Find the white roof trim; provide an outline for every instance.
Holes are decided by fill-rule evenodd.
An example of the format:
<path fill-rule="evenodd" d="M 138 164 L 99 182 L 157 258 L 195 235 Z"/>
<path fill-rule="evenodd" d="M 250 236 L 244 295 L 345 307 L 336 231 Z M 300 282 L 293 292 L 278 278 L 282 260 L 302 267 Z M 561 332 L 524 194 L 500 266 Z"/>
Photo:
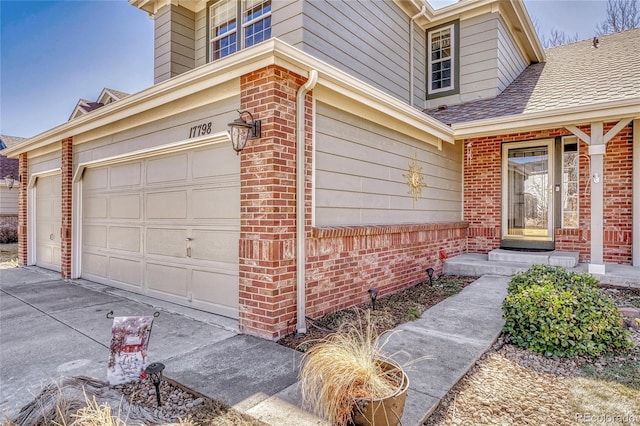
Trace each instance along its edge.
<path fill-rule="evenodd" d="M 452 125 L 456 140 L 492 135 L 497 135 L 524 131 L 566 127 L 566 126 L 586 124 L 596 121 L 608 122 L 620 120 L 626 118 L 640 118 L 640 98 L 631 98 L 603 103 L 559 109 L 548 111 L 527 113 L 455 124 Z"/>
<path fill-rule="evenodd" d="M 317 69 L 319 74 L 318 84 L 336 89 L 345 95 L 395 117 L 404 120 L 443 141 L 454 143 L 453 132 L 449 127 L 401 101 L 285 43 L 276 39 L 271 39 L 217 61 L 204 65 L 105 106 L 39 134 L 3 151 L 5 155 L 14 157 L 18 155 L 109 124 L 216 86 L 268 65 L 279 65 L 304 76 L 313 69 Z"/>

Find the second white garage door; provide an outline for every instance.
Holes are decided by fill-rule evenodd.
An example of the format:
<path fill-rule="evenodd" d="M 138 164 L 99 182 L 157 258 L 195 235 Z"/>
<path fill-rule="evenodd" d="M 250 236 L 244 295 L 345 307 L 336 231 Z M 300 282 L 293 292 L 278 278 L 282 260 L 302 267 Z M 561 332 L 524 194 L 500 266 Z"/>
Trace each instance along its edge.
<path fill-rule="evenodd" d="M 114 165 L 85 169 L 82 180 L 83 205 L 82 244 L 82 276 L 88 279 L 231 317 L 238 318 L 238 250 L 240 219 L 239 182 L 239 161 L 228 146 L 219 146 L 182 152 Z"/>

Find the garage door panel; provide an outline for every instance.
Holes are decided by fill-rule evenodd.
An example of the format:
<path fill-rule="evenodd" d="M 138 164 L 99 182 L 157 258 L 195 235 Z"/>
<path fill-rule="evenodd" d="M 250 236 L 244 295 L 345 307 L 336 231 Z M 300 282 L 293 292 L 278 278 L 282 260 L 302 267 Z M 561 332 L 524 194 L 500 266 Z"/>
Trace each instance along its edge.
<path fill-rule="evenodd" d="M 108 182 L 108 169 L 103 168 L 101 169 L 85 169 L 85 170 L 82 176 L 83 190 L 93 190 L 106 189 Z"/>
<path fill-rule="evenodd" d="M 109 213 L 111 218 L 120 219 L 128 219 L 137 220 L 141 219 L 141 202 L 139 194 L 124 194 L 122 195 L 112 195 L 109 200 Z"/>
<path fill-rule="evenodd" d="M 237 282 L 238 278 L 237 274 L 226 274 L 219 271 L 214 272 L 202 270 L 193 270 L 192 277 L 192 294 L 194 300 L 200 300 L 209 303 L 213 303 L 220 304 L 231 307 L 236 307 L 238 303 L 239 293 Z"/>
<path fill-rule="evenodd" d="M 107 247 L 107 225 L 87 225 L 83 227 L 83 243 L 87 245 L 87 246 L 105 248 Z"/>
<path fill-rule="evenodd" d="M 147 262 L 146 273 L 146 281 L 148 289 L 176 296 L 187 297 L 187 293 L 188 271 L 186 267 L 175 265 L 164 265 Z"/>
<path fill-rule="evenodd" d="M 140 260 L 130 259 L 126 259 L 115 257 L 111 257 L 109 260 L 109 264 L 108 268 L 109 274 L 108 278 L 115 281 L 140 287 L 142 284 L 142 263 Z"/>
<path fill-rule="evenodd" d="M 199 150 L 193 153 L 192 168 L 192 175 L 194 179 L 214 177 L 218 177 L 226 175 L 237 175 L 239 160 L 234 151 L 230 150 L 223 145 L 207 149 Z"/>
<path fill-rule="evenodd" d="M 151 184 L 162 183 L 173 183 L 185 182 L 187 178 L 188 162 L 188 157 L 186 153 L 182 153 L 147 161 L 147 183 Z"/>
<path fill-rule="evenodd" d="M 194 219 L 217 219 L 224 218 L 239 219 L 239 209 L 236 207 L 240 205 L 240 196 L 238 188 L 217 188 L 213 189 L 197 189 L 193 191 L 192 206 Z"/>
<path fill-rule="evenodd" d="M 191 243 L 192 250 L 191 254 L 192 258 L 196 259 L 225 262 L 236 264 L 237 262 L 239 246 L 239 232 L 218 231 L 192 230 L 193 240 Z"/>
<path fill-rule="evenodd" d="M 107 270 L 108 260 L 107 256 L 92 253 L 84 252 L 82 259 L 82 267 L 83 273 L 101 277 L 107 277 Z"/>
<path fill-rule="evenodd" d="M 187 249 L 187 229 L 176 229 L 148 228 L 146 235 L 146 241 L 147 253 L 150 254 L 168 256 L 179 258 L 186 258 Z"/>
<path fill-rule="evenodd" d="M 146 197 L 147 219 L 187 219 L 187 190 L 182 191 L 160 192 L 152 193 L 148 193 Z"/>
<path fill-rule="evenodd" d="M 140 242 L 141 232 L 139 227 L 127 227 L 111 226 L 109 229 L 109 248 L 116 250 L 120 250 L 140 253 Z"/>
<path fill-rule="evenodd" d="M 238 318 L 238 249 L 240 230 L 239 161 L 232 150 L 210 147 L 86 170 L 83 176 L 83 228 L 82 275 L 103 283 L 224 315 Z"/>
<path fill-rule="evenodd" d="M 139 186 L 141 182 L 142 165 L 141 162 L 126 164 L 112 167 L 109 174 L 110 188 L 118 188 L 134 186 Z"/>
<path fill-rule="evenodd" d="M 83 201 L 83 217 L 86 219 L 103 219 L 107 218 L 107 196 L 99 196 L 95 197 L 85 197 Z"/>

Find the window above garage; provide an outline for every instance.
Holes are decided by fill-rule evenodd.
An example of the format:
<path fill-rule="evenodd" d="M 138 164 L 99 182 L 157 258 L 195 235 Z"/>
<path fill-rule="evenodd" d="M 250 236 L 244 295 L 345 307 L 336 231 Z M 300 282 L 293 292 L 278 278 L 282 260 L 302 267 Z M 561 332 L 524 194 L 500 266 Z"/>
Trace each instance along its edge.
<path fill-rule="evenodd" d="M 213 61 L 234 53 L 241 49 L 246 48 L 265 40 L 271 38 L 271 0 L 220 0 L 208 3 L 207 17 L 209 41 L 208 60 Z"/>

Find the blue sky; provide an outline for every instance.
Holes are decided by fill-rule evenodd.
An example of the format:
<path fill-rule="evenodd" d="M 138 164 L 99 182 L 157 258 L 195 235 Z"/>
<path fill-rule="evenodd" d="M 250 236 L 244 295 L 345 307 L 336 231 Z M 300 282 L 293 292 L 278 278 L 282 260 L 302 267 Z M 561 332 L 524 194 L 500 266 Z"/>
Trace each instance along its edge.
<path fill-rule="evenodd" d="M 143 12 L 130 5 L 126 0 L 74 0 L 60 1 L 0 0 L 0 133 L 15 136 L 30 137 L 66 122 L 80 98 L 95 100 L 105 86 L 133 94 L 153 85 L 153 21 Z M 529 12 L 543 34 L 548 35 L 554 27 L 571 35 L 577 33 L 580 39 L 593 38 L 593 28 L 605 18 L 606 0 L 563 1 L 559 0 L 524 0 Z"/>

